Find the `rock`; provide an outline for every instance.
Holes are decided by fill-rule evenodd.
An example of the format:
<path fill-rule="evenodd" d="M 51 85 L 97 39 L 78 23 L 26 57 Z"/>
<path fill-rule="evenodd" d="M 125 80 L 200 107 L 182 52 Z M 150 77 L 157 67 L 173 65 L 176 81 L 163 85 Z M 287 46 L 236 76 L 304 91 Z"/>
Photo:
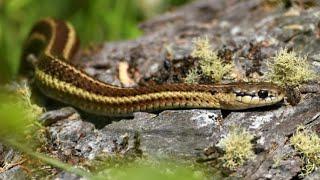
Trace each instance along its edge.
<path fill-rule="evenodd" d="M 58 173 L 55 177 L 54 179 L 57 180 L 83 180 L 87 179 L 80 176 L 70 173 L 62 171 L 63 172 Z"/>
<path fill-rule="evenodd" d="M 4 179 L 4 180 L 27 179 L 28 175 L 20 165 L 23 159 L 23 158 L 20 152 L 16 151 L 13 149 L 9 147 L 2 144 L 0 144 L 0 180 Z"/>
<path fill-rule="evenodd" d="M 51 111 L 43 113 L 39 119 L 40 122 L 45 126 L 51 125 L 52 124 L 62 119 L 66 119 L 75 114 L 77 114 L 77 112 L 74 108 L 70 107 L 65 107 L 67 108 L 63 108 L 56 111 Z"/>
<path fill-rule="evenodd" d="M 20 166 L 16 166 L 2 173 L 0 173 L 0 180 L 23 180 L 28 179 L 28 176 L 27 175 Z"/>
<path fill-rule="evenodd" d="M 74 155 L 81 156 L 91 159 L 101 152 L 111 154 L 116 152 L 114 150 L 115 146 L 114 140 L 119 143 L 123 141 L 123 136 L 129 136 L 129 145 L 133 145 L 134 136 L 137 131 L 140 135 L 141 147 L 143 154 L 156 155 L 165 155 L 170 154 L 174 156 L 193 157 L 200 153 L 210 142 L 209 138 L 212 134 L 214 129 L 217 128 L 221 115 L 221 111 L 209 110 L 179 110 L 175 111 L 164 111 L 157 115 L 146 113 L 135 113 L 135 117 L 130 120 L 123 120 L 116 122 L 110 124 L 101 129 L 94 129 L 94 125 L 79 119 L 72 121 L 67 120 L 61 121 L 48 128 L 52 139 L 58 147 L 58 149 L 76 151 Z"/>
<path fill-rule="evenodd" d="M 240 126 L 248 130 L 258 138 L 257 142 L 264 150 L 263 152 L 259 153 L 257 158 L 249 163 L 238 169 L 239 176 L 248 179 L 270 178 L 273 179 L 292 179 L 298 175 L 304 162 L 299 158 L 294 156 L 294 150 L 288 143 L 288 139 L 294 132 L 297 126 L 303 124 L 310 128 L 316 128 L 320 122 L 319 112 L 320 114 L 320 96 L 318 95 L 311 98 L 306 99 L 295 107 L 290 106 L 278 108 L 264 108 L 259 111 L 241 112 L 231 112 L 224 120 L 221 132 L 214 131 L 212 138 L 212 142 L 216 142 L 222 136 L 227 133 L 231 126 Z"/>
<path fill-rule="evenodd" d="M 320 170 L 319 169 L 317 170 L 305 178 L 307 180 L 315 180 L 320 179 Z"/>
<path fill-rule="evenodd" d="M 169 155 L 178 156 L 191 157 L 196 155 L 210 143 L 209 138 L 218 123 L 218 119 L 222 117 L 220 111 L 198 110 L 184 110 L 182 111 L 164 111 L 154 118 L 146 118 L 136 117 L 128 122 L 124 121 L 120 121 L 109 125 L 102 129 L 102 133 L 109 132 L 116 134 L 130 133 L 130 135 L 137 130 L 141 136 L 141 148 L 145 154 L 162 155 L 171 154 Z"/>

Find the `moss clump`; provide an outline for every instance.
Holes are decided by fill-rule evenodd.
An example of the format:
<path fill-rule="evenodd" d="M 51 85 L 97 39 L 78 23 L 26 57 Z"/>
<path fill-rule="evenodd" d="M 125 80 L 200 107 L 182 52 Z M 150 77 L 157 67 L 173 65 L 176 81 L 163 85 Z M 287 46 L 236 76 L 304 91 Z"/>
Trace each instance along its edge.
<path fill-rule="evenodd" d="M 47 141 L 45 135 L 45 130 L 38 120 L 40 116 L 45 110 L 41 107 L 36 104 L 33 103 L 31 97 L 32 93 L 30 88 L 26 82 L 21 82 L 17 87 L 16 92 L 18 100 L 18 105 L 23 109 L 22 113 L 24 114 L 24 117 L 23 117 L 28 124 L 25 131 L 26 136 L 25 138 L 33 142 L 33 146 L 36 147 L 44 146 L 45 145 Z"/>
<path fill-rule="evenodd" d="M 307 57 L 305 56 L 298 56 L 296 52 L 292 51 L 290 52 L 285 48 L 277 52 L 276 56 L 273 58 L 273 62 L 268 64 L 270 70 L 268 74 L 267 75 L 268 80 L 272 81 L 273 82 L 282 86 L 297 86 L 302 83 L 311 80 L 316 77 L 309 64 L 307 61 Z"/>
<path fill-rule="evenodd" d="M 244 162 L 255 157 L 253 150 L 253 144 L 250 142 L 253 140 L 254 136 L 244 129 L 237 128 L 233 128 L 226 137 L 221 140 L 220 141 L 217 145 L 218 147 L 222 148 L 225 152 L 225 154 L 220 158 L 223 162 L 223 166 L 228 168 L 230 169 L 234 169 L 244 164 Z"/>
<path fill-rule="evenodd" d="M 31 119 L 33 120 L 38 118 L 44 111 L 45 110 L 41 107 L 31 102 L 31 92 L 30 88 L 26 82 L 21 82 L 20 84 L 16 84 L 15 87 L 17 96 L 19 99 L 22 107 L 24 107 L 26 116 L 27 119 Z"/>
<path fill-rule="evenodd" d="M 306 130 L 304 126 L 299 126 L 297 129 L 295 134 L 290 138 L 290 142 L 291 144 L 294 148 L 301 156 L 304 161 L 305 165 L 302 170 L 303 170 L 302 174 L 300 175 L 304 176 L 309 174 L 320 167 L 320 139 L 316 132 L 310 130 Z"/>
<path fill-rule="evenodd" d="M 18 83 L 14 83 L 5 87 L 7 88 L 0 92 L 0 135 L 1 135 L 0 139 L 13 140 L 19 142 L 27 142 L 34 147 L 37 147 L 38 143 L 43 145 L 43 142 L 46 142 L 44 129 L 41 125 L 37 120 L 44 111 L 44 109 L 36 105 L 31 102 L 31 92 L 29 87 L 25 81 Z M 32 143 L 29 142 L 32 141 Z"/>
<path fill-rule="evenodd" d="M 184 82 L 191 84 L 195 84 L 199 82 L 200 77 L 198 73 L 196 68 L 194 68 L 190 70 L 189 71 L 185 79 L 184 78 Z"/>
<path fill-rule="evenodd" d="M 213 51 L 212 47 L 211 46 L 207 37 L 203 38 L 199 38 L 195 40 L 194 41 L 194 49 L 191 55 L 195 58 L 199 58 L 200 60 L 200 67 L 202 71 L 203 75 L 207 76 L 211 78 L 216 82 L 221 82 L 222 78 L 227 75 L 231 72 L 234 66 L 235 65 L 231 64 L 224 63 L 222 59 L 218 57 L 217 53 Z"/>

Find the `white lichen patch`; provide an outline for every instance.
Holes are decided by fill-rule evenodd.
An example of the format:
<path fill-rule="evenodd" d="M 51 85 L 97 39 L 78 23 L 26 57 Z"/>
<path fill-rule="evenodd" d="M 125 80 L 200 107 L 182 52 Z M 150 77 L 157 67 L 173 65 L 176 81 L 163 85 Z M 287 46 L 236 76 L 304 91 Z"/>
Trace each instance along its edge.
<path fill-rule="evenodd" d="M 311 63 L 313 64 L 312 65 L 316 67 L 320 68 L 320 62 L 315 61 Z"/>
<path fill-rule="evenodd" d="M 257 141 L 258 144 L 263 145 L 264 145 L 265 141 L 265 137 L 261 136 Z"/>
<path fill-rule="evenodd" d="M 218 114 L 209 111 L 203 110 L 197 110 L 197 113 L 192 117 L 191 118 L 192 121 L 195 122 L 195 123 L 198 128 L 207 127 L 215 126 L 215 122 L 216 123 L 219 116 Z"/>
<path fill-rule="evenodd" d="M 272 120 L 274 116 L 274 114 L 270 113 L 266 114 L 261 116 L 262 115 L 258 115 L 260 116 L 256 115 L 250 118 L 252 120 L 249 120 L 254 122 L 249 126 L 249 129 L 259 129 L 262 125 L 271 121 L 272 121 Z"/>

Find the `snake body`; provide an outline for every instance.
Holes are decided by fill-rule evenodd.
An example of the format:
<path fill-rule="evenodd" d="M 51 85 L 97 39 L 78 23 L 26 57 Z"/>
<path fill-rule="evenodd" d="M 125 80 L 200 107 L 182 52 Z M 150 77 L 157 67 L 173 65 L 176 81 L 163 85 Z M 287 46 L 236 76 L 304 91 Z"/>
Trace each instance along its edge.
<path fill-rule="evenodd" d="M 79 43 L 74 29 L 69 23 L 51 18 L 47 18 L 36 23 L 32 29 L 25 43 L 22 59 L 23 59 L 21 69 L 24 71 L 33 67 L 33 72 L 34 81 L 36 85 L 44 95 L 54 99 L 73 106 L 87 112 L 101 115 L 112 116 L 126 116 L 138 111 L 157 111 L 167 109 L 202 108 L 215 108 L 231 110 L 240 110 L 276 104 L 284 98 L 284 91 L 279 87 L 273 84 L 267 83 L 243 83 L 203 85 L 199 84 L 185 84 L 181 83 L 173 84 L 154 85 L 143 87 L 124 88 L 111 85 L 98 80 L 90 76 L 70 63 L 70 61 L 77 50 Z M 35 54 L 37 61 L 32 65 L 26 60 L 28 55 Z"/>

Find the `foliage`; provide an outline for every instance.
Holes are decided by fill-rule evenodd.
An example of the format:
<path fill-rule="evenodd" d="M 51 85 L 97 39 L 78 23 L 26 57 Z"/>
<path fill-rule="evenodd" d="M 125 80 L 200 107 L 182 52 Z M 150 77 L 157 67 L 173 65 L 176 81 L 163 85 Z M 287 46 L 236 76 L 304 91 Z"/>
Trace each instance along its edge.
<path fill-rule="evenodd" d="M 121 180 L 130 179 L 138 179 L 136 180 L 145 179 L 167 179 L 176 180 L 181 179 L 192 180 L 196 180 L 205 179 L 205 175 L 204 175 L 203 171 L 198 168 L 194 167 L 188 167 L 193 165 L 192 164 L 164 161 L 160 161 L 140 159 L 136 159 L 135 161 L 121 160 L 121 158 L 115 161 L 113 159 L 116 157 L 109 157 L 111 162 L 111 167 L 107 159 L 103 160 L 103 164 L 99 165 L 94 165 L 101 171 L 94 173 L 94 179 L 117 179 Z M 119 163 L 115 162 L 119 160 Z"/>
<path fill-rule="evenodd" d="M 223 62 L 221 58 L 218 57 L 217 53 L 213 50 L 207 37 L 203 38 L 199 38 L 194 40 L 194 49 L 191 55 L 196 58 L 200 58 L 200 67 L 202 71 L 202 74 L 211 78 L 216 82 L 218 82 L 222 81 L 223 77 L 229 74 L 232 70 L 234 66 L 234 65 L 229 63 L 229 64 Z"/>
<path fill-rule="evenodd" d="M 287 86 L 285 85 L 293 86 L 297 86 L 304 82 L 306 82 L 315 78 L 315 72 L 312 71 L 310 66 L 308 62 L 307 61 L 307 57 L 305 56 L 302 57 L 297 55 L 298 54 L 294 51 L 288 52 L 289 51 L 285 48 L 279 50 L 271 63 L 268 64 L 270 71 L 267 75 L 267 78 L 271 81 L 282 86 Z"/>
<path fill-rule="evenodd" d="M 303 176 L 311 173 L 320 167 L 320 139 L 316 132 L 310 130 L 306 130 L 304 126 L 299 126 L 297 129 L 295 134 L 290 138 L 290 142 L 292 146 L 296 149 L 301 156 L 304 161 L 305 164 L 303 168 Z"/>
<path fill-rule="evenodd" d="M 106 40 L 114 40 L 134 38 L 141 34 L 137 24 L 147 17 L 142 7 L 148 0 L 123 0 L 119 1 L 109 0 L 58 0 L 54 1 L 48 0 L 0 0 L 0 60 L 1 64 L 0 69 L 0 82 L 5 80 L 15 75 L 18 68 L 23 41 L 26 37 L 32 25 L 40 19 L 48 16 L 70 21 L 75 27 L 79 35 L 83 45 L 87 45 L 93 43 L 100 43 Z M 171 0 L 169 1 L 161 0 L 160 4 L 162 8 L 156 7 L 156 9 L 162 9 L 174 5 L 178 5 L 189 0 Z"/>
<path fill-rule="evenodd" d="M 0 92 L 0 97 L 1 101 L 0 106 L 0 140 L 7 139 L 23 140 L 22 141 L 26 142 L 26 137 L 30 140 L 36 137 L 31 137 L 31 134 L 38 134 L 36 133 L 42 126 L 35 120 L 43 113 L 43 109 L 36 105 L 31 103 L 31 92 L 29 88 L 24 82 L 20 84 L 14 84 L 10 86 L 14 92 Z"/>
<path fill-rule="evenodd" d="M 226 167 L 230 169 L 234 169 L 242 165 L 248 160 L 254 158 L 253 146 L 251 142 L 253 139 L 255 137 L 244 129 L 237 128 L 233 128 L 226 137 L 221 140 L 220 141 L 220 142 L 216 145 L 221 148 L 225 151 L 225 153 L 221 158 L 224 167 Z"/>

